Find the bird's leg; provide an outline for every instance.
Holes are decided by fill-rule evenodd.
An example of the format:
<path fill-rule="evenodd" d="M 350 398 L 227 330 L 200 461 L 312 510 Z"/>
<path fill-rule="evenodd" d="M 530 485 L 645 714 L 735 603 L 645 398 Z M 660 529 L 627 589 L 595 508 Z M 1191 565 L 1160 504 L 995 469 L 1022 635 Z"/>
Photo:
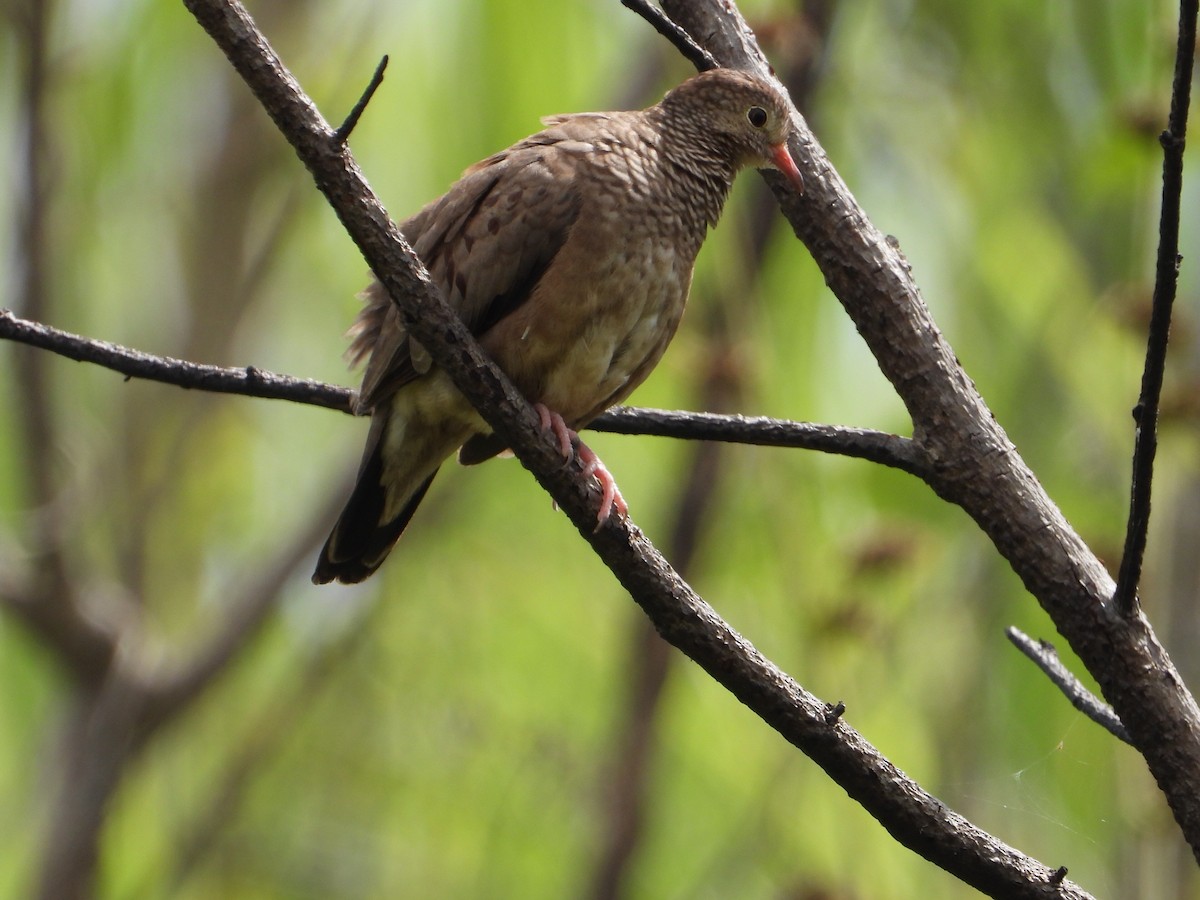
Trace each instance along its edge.
<path fill-rule="evenodd" d="M 606 522 L 614 507 L 621 516 L 627 515 L 628 507 L 611 474 L 595 452 L 582 441 L 577 433 L 567 425 L 561 416 L 539 402 L 533 405 L 538 414 L 542 430 L 552 430 L 559 440 L 559 447 L 565 459 L 570 460 L 573 450 L 583 465 L 585 476 L 595 477 L 601 489 L 602 495 L 597 520 L 597 529 Z"/>

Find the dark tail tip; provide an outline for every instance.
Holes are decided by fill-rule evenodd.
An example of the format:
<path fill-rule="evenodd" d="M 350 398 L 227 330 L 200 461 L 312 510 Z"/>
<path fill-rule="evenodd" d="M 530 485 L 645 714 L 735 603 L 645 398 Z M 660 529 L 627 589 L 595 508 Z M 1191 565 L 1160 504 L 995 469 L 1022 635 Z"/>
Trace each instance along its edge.
<path fill-rule="evenodd" d="M 369 566 L 358 560 L 345 560 L 337 562 L 329 558 L 327 552 L 323 551 L 312 577 L 313 584 L 320 585 L 336 581 L 343 584 L 354 584 L 359 583 L 371 575 L 378 568 L 378 564 Z"/>
<path fill-rule="evenodd" d="M 420 485 L 398 515 L 387 521 L 380 521 L 385 503 L 385 489 L 369 470 L 363 472 L 344 510 L 321 551 L 312 579 L 318 585 L 336 581 L 345 584 L 361 583 L 378 569 L 404 531 L 431 484 L 437 470 Z"/>

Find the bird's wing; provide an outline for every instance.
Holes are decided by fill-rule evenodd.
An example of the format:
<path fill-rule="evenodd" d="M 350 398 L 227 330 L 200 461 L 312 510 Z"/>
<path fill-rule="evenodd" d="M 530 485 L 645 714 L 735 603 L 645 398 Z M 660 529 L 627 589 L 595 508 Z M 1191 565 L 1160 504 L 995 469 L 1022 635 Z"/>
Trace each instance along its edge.
<path fill-rule="evenodd" d="M 451 189 L 400 226 L 427 268 L 437 288 L 477 337 L 525 302 L 567 238 L 582 206 L 574 178 L 579 154 L 591 149 L 583 142 L 569 138 L 560 129 L 551 128 L 471 167 Z M 353 339 L 348 355 L 353 363 L 370 356 L 359 398 L 359 412 L 367 411 L 396 389 L 426 373 L 432 363 L 426 351 L 406 333 L 398 312 L 377 281 L 366 290 L 367 304 L 351 331 Z"/>

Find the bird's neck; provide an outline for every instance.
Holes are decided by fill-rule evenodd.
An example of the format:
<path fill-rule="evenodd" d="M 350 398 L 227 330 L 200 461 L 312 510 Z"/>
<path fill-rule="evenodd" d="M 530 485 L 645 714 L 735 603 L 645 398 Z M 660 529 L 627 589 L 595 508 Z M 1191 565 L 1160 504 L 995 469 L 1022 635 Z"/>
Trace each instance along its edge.
<path fill-rule="evenodd" d="M 685 128 L 673 128 L 668 124 L 661 132 L 662 138 L 659 150 L 671 199 L 689 220 L 688 224 L 700 232 L 701 237 L 707 228 L 716 225 L 731 188 L 738 166 L 732 161 L 728 148 L 722 147 L 709 136 L 690 132 Z"/>

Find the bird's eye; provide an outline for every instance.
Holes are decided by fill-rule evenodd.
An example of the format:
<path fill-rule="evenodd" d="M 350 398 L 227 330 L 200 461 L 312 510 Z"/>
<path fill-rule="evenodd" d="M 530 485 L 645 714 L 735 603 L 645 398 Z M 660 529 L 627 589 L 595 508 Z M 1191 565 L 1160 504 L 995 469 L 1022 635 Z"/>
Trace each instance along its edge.
<path fill-rule="evenodd" d="M 761 107 L 757 106 L 751 106 L 746 114 L 747 120 L 754 128 L 760 128 L 764 127 L 767 121 L 768 117 L 767 111 Z"/>

